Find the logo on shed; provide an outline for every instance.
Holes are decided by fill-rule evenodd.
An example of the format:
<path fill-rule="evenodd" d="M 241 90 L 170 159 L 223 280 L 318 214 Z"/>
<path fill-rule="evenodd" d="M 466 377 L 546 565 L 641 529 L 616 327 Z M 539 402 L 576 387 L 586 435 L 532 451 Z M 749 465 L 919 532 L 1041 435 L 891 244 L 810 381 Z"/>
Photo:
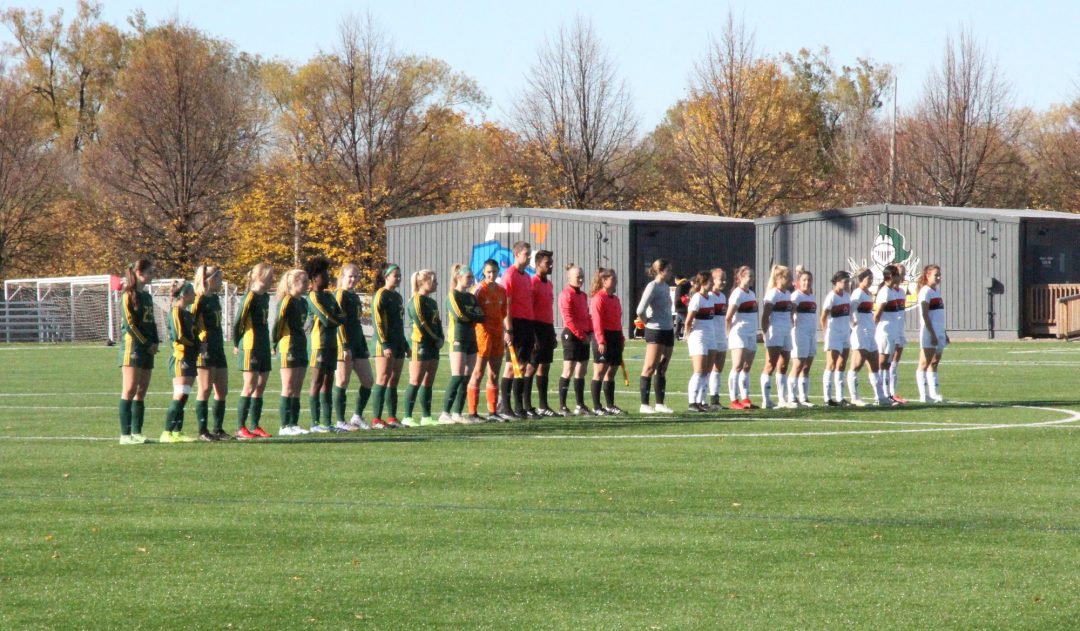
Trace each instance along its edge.
<path fill-rule="evenodd" d="M 888 265 L 900 265 L 904 267 L 905 277 L 901 284 L 907 296 L 907 309 L 915 308 L 917 301 L 917 282 L 920 259 L 908 245 L 906 237 L 897 229 L 883 223 L 878 225 L 878 234 L 871 247 L 870 263 L 864 258 L 861 264 L 852 257 L 848 258 L 849 267 L 854 275 L 864 268 L 870 269 L 873 274 L 872 291 L 876 293 L 883 280 L 883 268 Z"/>

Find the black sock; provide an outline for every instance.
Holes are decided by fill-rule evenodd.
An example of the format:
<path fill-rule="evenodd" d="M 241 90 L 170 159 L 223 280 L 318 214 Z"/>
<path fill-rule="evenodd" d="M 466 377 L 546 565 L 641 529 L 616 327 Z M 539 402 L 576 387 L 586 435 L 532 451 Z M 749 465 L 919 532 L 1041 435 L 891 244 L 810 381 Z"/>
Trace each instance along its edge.
<path fill-rule="evenodd" d="M 538 393 L 539 407 L 542 409 L 549 409 L 549 405 L 547 396 L 549 383 L 548 375 L 546 374 L 536 376 L 536 380 Z"/>
<path fill-rule="evenodd" d="M 585 377 L 574 378 L 573 383 L 576 401 L 576 405 L 583 408 L 585 405 L 584 393 L 585 389 Z"/>
<path fill-rule="evenodd" d="M 591 390 L 593 405 L 594 409 L 601 409 L 601 405 L 600 398 L 603 385 L 603 382 L 593 379 L 591 382 Z"/>
<path fill-rule="evenodd" d="M 132 400 L 131 428 L 132 434 L 141 434 L 144 421 L 145 409 L 145 402 L 142 400 Z"/>
<path fill-rule="evenodd" d="M 223 432 L 223 424 L 226 408 L 226 401 L 223 399 L 219 399 L 215 398 L 213 407 L 214 425 L 214 432 Z"/>
<path fill-rule="evenodd" d="M 657 405 L 663 405 L 665 400 L 666 390 L 666 374 L 662 373 L 657 373 L 655 377 L 655 397 Z"/>
<path fill-rule="evenodd" d="M 610 408 L 615 406 L 615 383 L 612 379 L 604 382 L 604 390 L 607 406 Z"/>
<path fill-rule="evenodd" d="M 253 429 L 261 427 L 260 426 L 263 402 L 263 398 L 260 396 L 252 397 L 251 402 L 250 412 Z"/>
<path fill-rule="evenodd" d="M 443 412 L 449 414 L 455 405 L 458 394 L 460 384 L 465 377 L 456 375 L 452 375 L 447 386 L 443 406 Z"/>
<path fill-rule="evenodd" d="M 532 401 L 532 395 L 533 385 L 536 378 L 535 374 L 525 376 L 523 380 L 524 383 L 522 393 L 523 407 L 526 410 L 533 408 Z"/>
<path fill-rule="evenodd" d="M 514 378 L 512 382 L 513 408 L 515 412 L 525 412 L 524 401 L 525 386 L 526 378 Z M 531 384 L 531 378 L 529 380 Z"/>
<path fill-rule="evenodd" d="M 184 420 L 185 405 L 189 399 L 188 393 L 181 396 L 178 402 L 179 403 L 176 416 L 173 427 L 173 431 L 182 431 Z"/>
<path fill-rule="evenodd" d="M 119 420 L 121 435 L 131 435 L 132 400 L 121 399 L 119 405 Z"/>
<path fill-rule="evenodd" d="M 559 389 L 558 395 L 561 409 L 567 408 L 566 402 L 569 391 L 570 379 L 566 377 L 560 377 L 558 389 Z"/>
<path fill-rule="evenodd" d="M 651 376 L 640 376 L 640 399 L 642 405 L 649 405 L 651 385 Z"/>
<path fill-rule="evenodd" d="M 206 400 L 196 400 L 195 409 L 198 425 L 198 430 L 200 434 L 208 431 L 208 418 L 209 402 Z"/>
<path fill-rule="evenodd" d="M 511 395 L 514 379 L 503 377 L 500 382 L 500 391 L 501 399 L 499 409 L 506 410 L 510 409 L 512 400 Z"/>
<path fill-rule="evenodd" d="M 357 403 L 354 411 L 357 416 L 362 416 L 367 403 L 372 393 L 372 388 L 361 385 L 359 389 Z"/>

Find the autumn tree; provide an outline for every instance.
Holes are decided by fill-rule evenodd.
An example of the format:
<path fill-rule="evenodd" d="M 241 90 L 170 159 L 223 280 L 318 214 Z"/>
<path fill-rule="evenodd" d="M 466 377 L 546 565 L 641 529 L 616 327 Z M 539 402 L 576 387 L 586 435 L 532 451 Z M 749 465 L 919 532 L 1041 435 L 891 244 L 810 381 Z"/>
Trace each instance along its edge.
<path fill-rule="evenodd" d="M 983 205 L 999 205 L 998 197 L 1011 188 L 1018 161 L 1017 141 L 1027 117 L 1013 108 L 1010 88 L 1000 76 L 994 63 L 969 32 L 963 31 L 957 41 L 947 38 L 941 66 L 932 71 L 926 82 L 922 98 L 914 112 L 902 122 L 899 138 L 902 157 L 900 174 L 908 202 L 964 207 L 978 198 Z"/>
<path fill-rule="evenodd" d="M 579 18 L 569 27 L 563 27 L 540 48 L 537 60 L 527 75 L 527 87 L 516 101 L 513 116 L 513 127 L 531 146 L 543 161 L 545 178 L 543 194 L 549 205 L 573 208 L 600 208 L 618 206 L 623 189 L 641 166 L 643 157 L 636 149 L 637 122 L 628 88 L 617 76 L 615 67 L 589 22 Z"/>
<path fill-rule="evenodd" d="M 163 272 L 174 273 L 189 270 L 196 262 L 219 258 L 228 251 L 226 203 L 246 187 L 257 159 L 263 122 L 252 61 L 237 55 L 227 43 L 211 39 L 192 28 L 172 22 L 148 30 L 133 44 L 132 59 L 118 77 L 116 92 L 109 101 L 101 126 L 102 139 L 90 158 L 93 176 L 118 245 L 128 251 L 152 254 Z"/>
<path fill-rule="evenodd" d="M 0 278 L 16 274 L 37 275 L 55 254 L 61 231 L 56 223 L 56 206 L 66 191 L 63 159 L 53 147 L 54 133 L 48 119 L 40 116 L 28 86 L 12 78 L 0 65 Z"/>
<path fill-rule="evenodd" d="M 695 70 L 689 98 L 670 110 L 665 127 L 653 135 L 658 139 L 668 138 L 670 143 L 670 171 L 673 205 L 686 209 L 738 217 L 757 217 L 789 207 L 814 195 L 817 140 L 813 121 L 808 120 L 789 79 L 775 60 L 759 57 L 755 51 L 753 37 L 729 15 L 725 29 Z"/>

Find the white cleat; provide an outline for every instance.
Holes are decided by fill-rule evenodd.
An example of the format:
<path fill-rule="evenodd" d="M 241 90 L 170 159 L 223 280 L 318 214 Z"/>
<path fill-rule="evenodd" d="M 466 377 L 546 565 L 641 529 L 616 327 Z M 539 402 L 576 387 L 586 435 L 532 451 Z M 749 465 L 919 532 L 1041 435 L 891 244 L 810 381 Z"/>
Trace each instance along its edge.
<path fill-rule="evenodd" d="M 803 407 L 814 407 L 814 403 L 807 401 L 803 400 L 797 402 L 797 405 Z"/>
<path fill-rule="evenodd" d="M 865 407 L 869 404 L 865 401 L 860 398 L 855 398 L 850 401 L 851 406 L 861 407 Z"/>
<path fill-rule="evenodd" d="M 652 406 L 647 404 L 641 404 L 639 408 L 639 414 L 653 414 L 657 413 L 656 409 Z"/>
<path fill-rule="evenodd" d="M 936 404 L 941 404 L 946 402 L 945 398 L 939 395 L 937 396 L 931 397 L 931 401 Z"/>
<path fill-rule="evenodd" d="M 455 424 L 455 422 L 450 414 L 444 412 L 440 414 L 440 415 L 437 421 L 438 425 L 446 425 Z"/>
<path fill-rule="evenodd" d="M 659 403 L 652 407 L 656 413 L 663 414 L 673 414 L 674 410 L 664 404 L 659 404 Z"/>
<path fill-rule="evenodd" d="M 370 426 L 361 415 L 353 414 L 348 424 L 354 425 L 357 429 L 362 430 L 370 430 Z"/>

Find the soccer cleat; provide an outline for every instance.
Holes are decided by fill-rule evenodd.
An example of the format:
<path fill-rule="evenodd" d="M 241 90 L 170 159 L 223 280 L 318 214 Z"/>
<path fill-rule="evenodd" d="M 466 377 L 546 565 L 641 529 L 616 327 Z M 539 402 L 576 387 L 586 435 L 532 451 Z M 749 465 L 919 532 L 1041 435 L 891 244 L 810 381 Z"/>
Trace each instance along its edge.
<path fill-rule="evenodd" d="M 581 405 L 577 405 L 572 414 L 575 416 L 584 416 L 586 417 L 594 415 L 592 411 L 587 406 Z"/>
<path fill-rule="evenodd" d="M 602 417 L 611 415 L 606 408 L 600 407 L 596 407 L 591 410 L 593 416 Z"/>
<path fill-rule="evenodd" d="M 438 421 L 429 416 L 421 418 L 419 422 L 419 426 L 435 426 L 440 424 Z"/>
<path fill-rule="evenodd" d="M 385 420 L 385 427 L 389 429 L 399 429 L 403 426 L 396 417 L 390 417 Z"/>
<path fill-rule="evenodd" d="M 794 401 L 784 401 L 778 406 L 787 409 L 795 409 L 799 407 L 798 403 Z"/>
<path fill-rule="evenodd" d="M 163 431 L 159 438 L 159 443 L 172 443 L 176 442 L 173 437 L 173 433 L 169 431 Z"/>
<path fill-rule="evenodd" d="M 407 427 L 419 427 L 419 423 L 410 416 L 404 418 L 400 421 L 400 425 Z"/>
<path fill-rule="evenodd" d="M 200 442 L 217 442 L 216 438 L 208 431 L 201 431 L 196 439 Z"/>
<path fill-rule="evenodd" d="M 329 427 L 318 424 L 312 424 L 310 431 L 312 433 L 329 433 L 330 431 Z"/>
<path fill-rule="evenodd" d="M 137 444 L 132 441 L 131 434 L 126 434 L 120 436 L 119 443 L 121 445 L 128 445 Z"/>
<path fill-rule="evenodd" d="M 253 428 L 250 432 L 253 436 L 260 438 L 270 438 L 273 436 L 261 428 L 257 426 L 258 427 Z"/>
<path fill-rule="evenodd" d="M 196 442 L 196 439 L 186 435 L 178 430 L 173 432 L 173 442 L 178 443 L 187 443 Z"/>
<path fill-rule="evenodd" d="M 639 414 L 648 415 L 655 414 L 656 412 L 655 408 L 648 404 L 641 404 L 639 408 Z"/>
<path fill-rule="evenodd" d="M 500 419 L 500 422 L 510 422 L 518 419 L 512 413 L 504 412 L 500 412 L 495 415 Z"/>
<path fill-rule="evenodd" d="M 700 413 L 706 411 L 700 404 L 696 403 L 689 403 L 686 411 L 693 413 Z"/>
<path fill-rule="evenodd" d="M 739 410 L 743 409 L 743 405 L 741 400 L 734 400 L 729 402 L 729 409 L 734 410 Z"/>
<path fill-rule="evenodd" d="M 743 399 L 743 408 L 741 409 L 758 409 L 758 407 L 754 405 L 750 399 Z"/>
<path fill-rule="evenodd" d="M 352 423 L 337 422 L 334 427 L 342 432 L 354 432 L 360 429 L 356 426 L 351 424 Z"/>
<path fill-rule="evenodd" d="M 616 405 L 608 407 L 604 409 L 610 415 L 615 416 L 623 415 L 627 414 L 620 408 Z"/>
<path fill-rule="evenodd" d="M 850 401 L 850 405 L 857 407 L 865 407 L 868 405 L 866 401 L 860 398 L 854 398 Z"/>
<path fill-rule="evenodd" d="M 256 438 L 256 435 L 250 431 L 245 427 L 238 429 L 236 436 L 236 440 L 250 440 Z"/>
<path fill-rule="evenodd" d="M 512 412 L 513 417 L 518 420 L 526 420 L 532 418 L 524 409 L 519 409 Z"/>
<path fill-rule="evenodd" d="M 371 419 L 370 424 L 370 428 L 374 430 L 375 429 L 386 429 L 386 426 L 383 420 L 377 417 Z"/>
<path fill-rule="evenodd" d="M 661 403 L 657 403 L 654 407 L 654 412 L 661 414 L 673 414 L 674 410 L 666 405 Z"/>
<path fill-rule="evenodd" d="M 842 399 L 838 401 L 838 404 L 842 407 L 847 407 L 851 406 L 851 402 L 850 402 L 846 399 Z"/>
<path fill-rule="evenodd" d="M 500 415 L 493 413 L 489 413 L 484 422 L 495 423 L 499 423 L 506 422 Z"/>
<path fill-rule="evenodd" d="M 931 397 L 931 401 L 936 404 L 942 404 L 946 402 L 945 398 L 940 395 L 936 395 Z"/>
<path fill-rule="evenodd" d="M 462 414 L 455 412 L 450 414 L 450 421 L 455 424 L 465 424 L 466 420 Z"/>
<path fill-rule="evenodd" d="M 896 401 L 890 398 L 882 398 L 877 400 L 877 405 L 881 407 L 890 407 L 900 405 Z"/>
<path fill-rule="evenodd" d="M 561 416 L 569 416 L 574 415 L 574 411 L 570 410 L 567 406 L 564 406 L 560 408 L 559 412 Z"/>
<path fill-rule="evenodd" d="M 132 444 L 144 444 L 149 441 L 146 436 L 140 433 L 135 433 L 131 434 Z"/>
<path fill-rule="evenodd" d="M 367 424 L 362 416 L 354 413 L 350 419 L 348 423 L 358 427 L 360 429 L 368 429 Z"/>
<path fill-rule="evenodd" d="M 562 414 L 553 410 L 549 407 L 545 407 L 538 410 L 541 417 L 550 418 L 555 418 L 564 416 Z"/>
<path fill-rule="evenodd" d="M 780 402 L 779 405 L 775 404 L 772 400 L 768 399 L 763 400 L 762 409 L 772 409 L 778 407 L 782 407 L 785 405 L 783 401 Z"/>
<path fill-rule="evenodd" d="M 213 436 L 219 441 L 228 441 L 233 439 L 233 437 L 222 429 L 214 430 Z"/>
<path fill-rule="evenodd" d="M 838 407 L 842 404 L 832 399 L 828 399 L 826 402 L 826 406 L 829 407 Z"/>
<path fill-rule="evenodd" d="M 340 427 L 338 424 L 332 425 L 327 427 L 329 433 L 346 433 L 349 431 L 343 428 L 344 423 L 342 423 Z"/>
<path fill-rule="evenodd" d="M 442 412 L 438 419 L 438 424 L 442 424 L 445 425 L 454 423 L 454 421 L 450 414 L 446 412 Z"/>
<path fill-rule="evenodd" d="M 797 406 L 802 407 L 815 407 L 815 405 L 811 402 L 804 400 L 802 400 L 797 402 Z"/>
<path fill-rule="evenodd" d="M 898 395 L 894 395 L 890 398 L 898 404 L 905 404 L 908 402 L 907 401 Z"/>

